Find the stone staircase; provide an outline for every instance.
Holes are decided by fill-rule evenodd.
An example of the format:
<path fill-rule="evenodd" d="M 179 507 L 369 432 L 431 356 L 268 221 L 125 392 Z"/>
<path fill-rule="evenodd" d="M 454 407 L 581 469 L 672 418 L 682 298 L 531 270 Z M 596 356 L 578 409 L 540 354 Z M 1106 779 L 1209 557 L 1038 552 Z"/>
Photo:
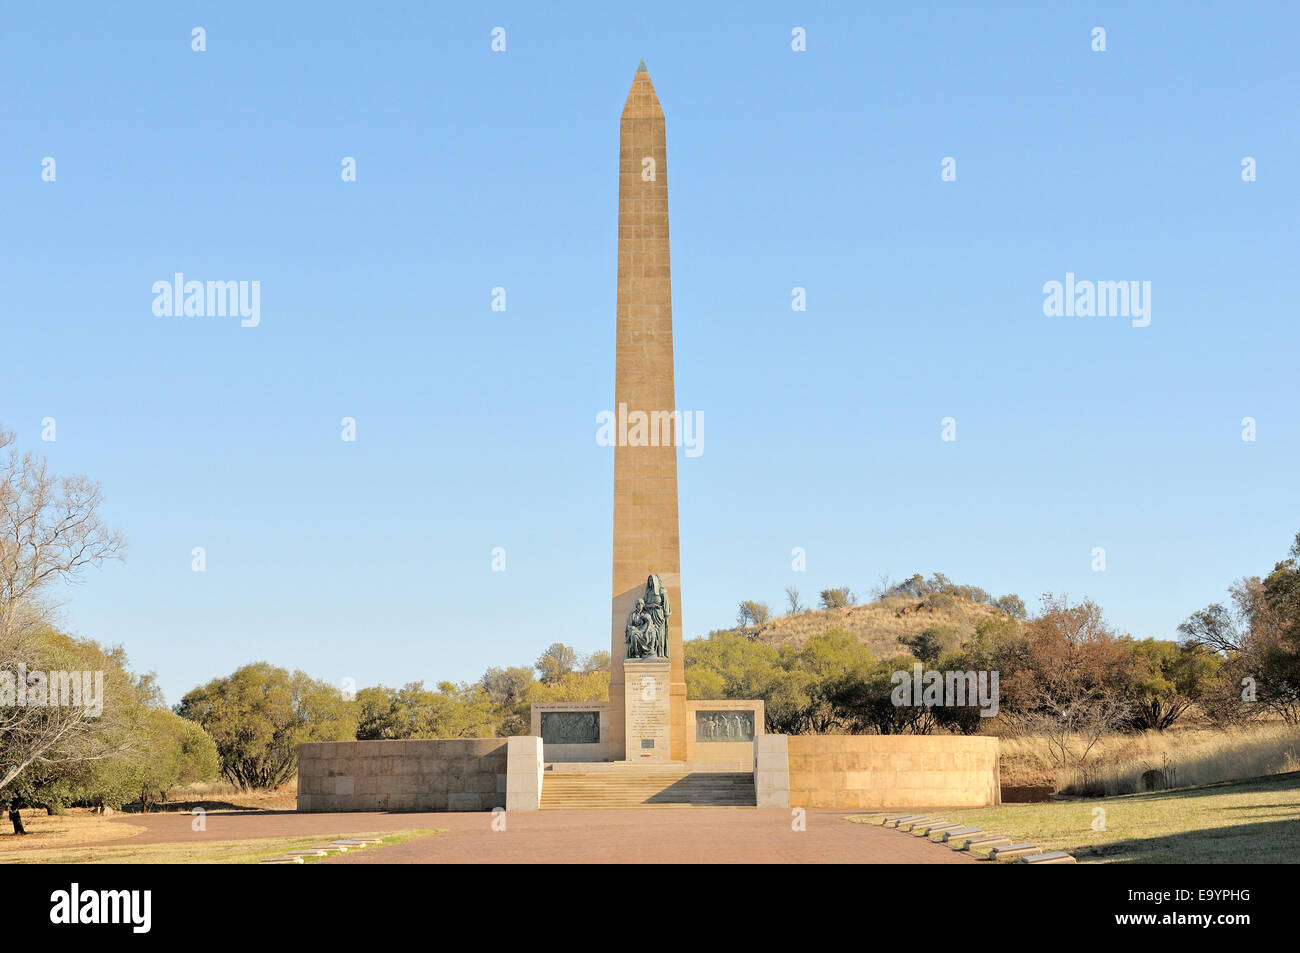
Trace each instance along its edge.
<path fill-rule="evenodd" d="M 542 810 L 624 808 L 647 806 L 664 807 L 714 806 L 756 807 L 756 795 L 752 771 L 740 770 L 741 765 L 696 765 L 685 763 L 649 764 L 610 762 L 585 765 L 572 763 L 547 765 L 543 775 L 541 805 Z"/>

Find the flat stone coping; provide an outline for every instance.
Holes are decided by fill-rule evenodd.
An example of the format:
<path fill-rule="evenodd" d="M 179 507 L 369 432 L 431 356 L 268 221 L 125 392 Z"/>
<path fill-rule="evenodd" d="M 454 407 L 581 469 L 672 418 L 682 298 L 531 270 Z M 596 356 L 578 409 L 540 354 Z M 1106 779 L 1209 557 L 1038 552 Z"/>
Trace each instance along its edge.
<path fill-rule="evenodd" d="M 955 841 L 951 849 L 962 851 L 969 851 L 976 847 L 992 847 L 1006 845 L 1010 845 L 1012 839 L 1003 835 L 988 835 L 961 841 L 959 846 Z"/>
<path fill-rule="evenodd" d="M 1036 845 L 1029 842 L 1016 843 L 1006 847 L 997 847 L 990 851 L 989 856 L 991 860 L 996 860 L 1001 857 L 1032 852 L 1042 850 Z"/>
<path fill-rule="evenodd" d="M 754 774 L 754 765 L 752 760 L 733 762 L 702 762 L 650 761 L 636 761 L 544 762 L 544 772 L 548 774 L 586 774 L 644 772 L 648 774 L 655 772 L 680 774 L 701 773 L 735 773 Z"/>
<path fill-rule="evenodd" d="M 962 824 L 950 822 L 944 822 L 942 823 L 937 823 L 926 828 L 923 832 L 924 836 L 928 836 L 935 833 L 941 833 L 949 830 L 953 830 L 961 828 Z"/>
<path fill-rule="evenodd" d="M 1033 864 L 1067 863 L 1072 864 L 1077 862 L 1073 856 L 1063 851 L 1052 851 L 1035 855 L 1023 856 L 1016 863 Z"/>

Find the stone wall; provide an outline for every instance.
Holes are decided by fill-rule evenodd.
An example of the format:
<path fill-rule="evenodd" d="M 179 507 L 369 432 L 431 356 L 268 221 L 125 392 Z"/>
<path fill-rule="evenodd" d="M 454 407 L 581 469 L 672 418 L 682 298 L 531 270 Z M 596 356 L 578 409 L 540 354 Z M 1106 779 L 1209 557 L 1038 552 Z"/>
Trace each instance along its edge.
<path fill-rule="evenodd" d="M 973 736 L 790 735 L 787 744 L 790 807 L 815 808 L 917 808 L 990 806 L 1000 803 L 998 738 Z"/>
<path fill-rule="evenodd" d="M 410 740 L 300 744 L 297 809 L 304 812 L 390 811 L 487 811 L 506 805 L 507 739 L 503 738 L 481 739 Z"/>

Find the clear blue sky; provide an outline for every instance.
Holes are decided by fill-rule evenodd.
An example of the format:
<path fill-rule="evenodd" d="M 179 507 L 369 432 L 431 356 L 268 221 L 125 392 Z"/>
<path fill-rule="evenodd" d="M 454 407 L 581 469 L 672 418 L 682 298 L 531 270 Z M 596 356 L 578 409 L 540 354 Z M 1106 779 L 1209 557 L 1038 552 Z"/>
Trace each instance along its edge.
<path fill-rule="evenodd" d="M 685 636 L 732 624 L 737 601 L 847 584 L 863 595 L 882 573 L 935 572 L 1034 602 L 1045 590 L 1098 599 L 1119 629 L 1162 638 L 1241 575 L 1268 571 L 1299 529 L 1297 419 L 1300 7 L 1278 4 L 871 4 L 615 5 L 317 4 L 288 11 L 252 3 L 6 5 L 0 17 L 0 275 L 4 289 L 0 421 L 60 472 L 84 472 L 104 484 L 108 519 L 129 537 L 129 555 L 64 594 L 70 630 L 126 646 L 136 668 L 157 671 L 171 703 L 192 686 L 258 658 L 358 684 L 475 679 L 487 666 L 526 663 L 556 639 L 589 651 L 608 647 L 613 451 L 595 444 L 595 416 L 613 400 L 618 118 L 639 57 L 645 57 L 667 115 L 678 405 L 705 415 L 704 455 L 679 460 Z M 261 281 L 261 321 L 154 316 L 152 285 L 180 271 L 190 278 Z M 1065 277 L 1152 282 L 1152 322 L 1043 316 L 1043 285 Z M 342 157 L 357 158 L 357 182 L 340 181 Z M 940 181 L 942 157 L 957 159 L 957 182 Z M 790 310 L 793 286 L 807 288 L 807 312 Z M 1242 182 L 1242 157 L 1256 158 L 1259 181 Z M 1090 50 L 1092 27 L 1107 29 L 1107 52 Z M 342 417 L 357 419 L 356 443 L 340 440 Z M 57 442 L 41 442 L 42 418 L 57 419 Z M 807 549 L 807 572 L 790 571 L 794 546 Z M 489 309 L 494 286 L 507 288 L 507 311 Z M 1244 416 L 1257 418 L 1258 441 L 1241 441 Z M 193 547 L 207 549 L 207 572 L 191 572 Z M 191 51 L 192 27 L 206 28 L 207 52 Z M 793 27 L 807 29 L 807 52 L 791 51 Z M 939 439 L 945 416 L 957 419 L 957 442 Z M 491 571 L 492 548 L 506 548 L 507 572 Z M 506 28 L 506 53 L 490 51 L 495 26 Z M 41 181 L 43 157 L 56 158 L 56 182 Z M 1097 546 L 1107 549 L 1107 572 L 1090 569 Z"/>

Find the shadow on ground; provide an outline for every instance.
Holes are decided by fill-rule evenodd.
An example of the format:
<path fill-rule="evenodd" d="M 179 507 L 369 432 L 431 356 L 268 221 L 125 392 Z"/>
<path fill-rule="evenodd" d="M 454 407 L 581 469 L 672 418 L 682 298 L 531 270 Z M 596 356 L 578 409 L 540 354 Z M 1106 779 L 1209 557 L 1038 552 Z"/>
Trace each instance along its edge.
<path fill-rule="evenodd" d="M 1074 853 L 1079 861 L 1104 861 L 1110 863 L 1187 863 L 1189 842 L 1195 851 L 1194 864 L 1234 863 L 1268 863 L 1293 862 L 1300 848 L 1300 819 L 1218 827 L 1150 838 L 1135 838 L 1109 844 L 1077 849 Z"/>

